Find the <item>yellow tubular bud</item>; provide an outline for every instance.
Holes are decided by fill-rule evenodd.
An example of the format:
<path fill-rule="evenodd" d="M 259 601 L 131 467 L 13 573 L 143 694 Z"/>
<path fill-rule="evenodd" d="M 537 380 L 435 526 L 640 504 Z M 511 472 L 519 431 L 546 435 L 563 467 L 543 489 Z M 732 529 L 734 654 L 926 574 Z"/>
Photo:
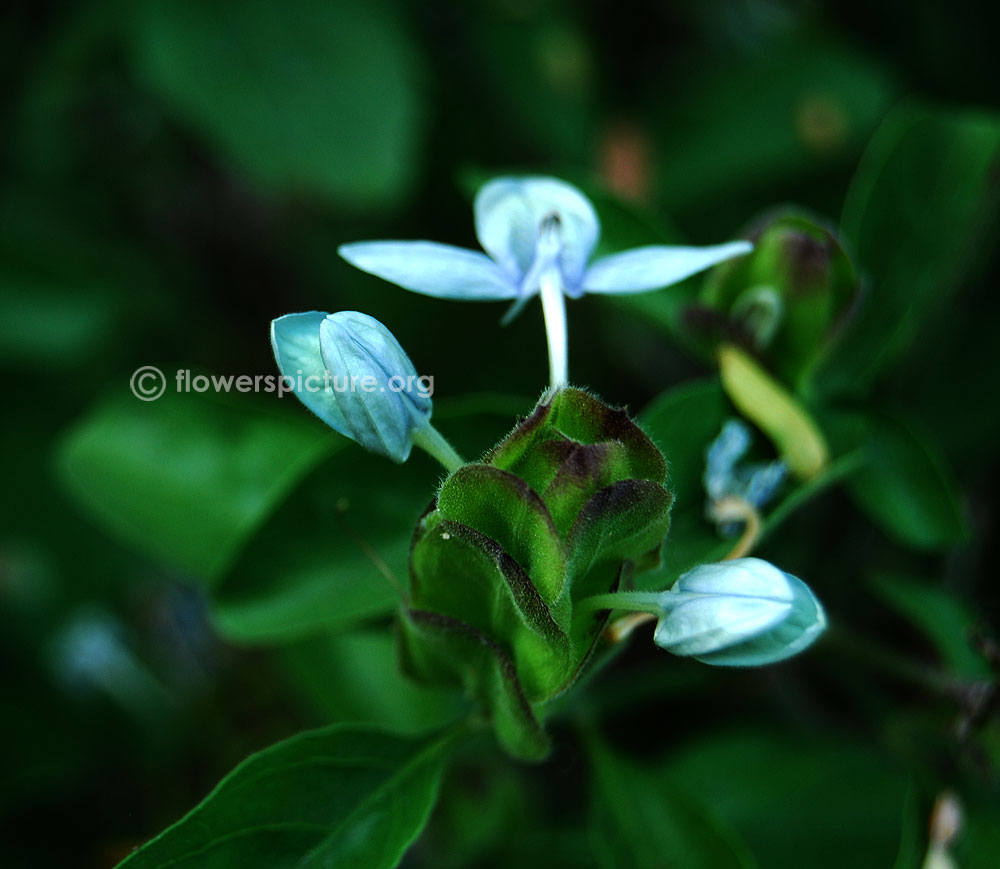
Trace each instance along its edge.
<path fill-rule="evenodd" d="M 829 450 L 821 431 L 798 401 L 753 359 L 736 346 L 725 344 L 718 349 L 718 356 L 722 386 L 736 407 L 768 436 L 794 475 L 803 480 L 811 478 L 821 471 L 829 461 Z"/>

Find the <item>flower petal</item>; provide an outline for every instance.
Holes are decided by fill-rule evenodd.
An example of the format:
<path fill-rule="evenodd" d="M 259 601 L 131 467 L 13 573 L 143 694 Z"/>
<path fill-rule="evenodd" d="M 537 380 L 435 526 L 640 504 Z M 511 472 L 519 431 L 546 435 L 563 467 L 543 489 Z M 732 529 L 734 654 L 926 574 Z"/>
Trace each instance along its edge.
<path fill-rule="evenodd" d="M 752 557 L 745 557 L 712 564 L 700 565 L 688 571 L 681 576 L 671 591 L 676 593 L 760 598 L 785 603 L 793 602 L 796 590 L 792 580 L 796 578 L 763 559 Z"/>
<path fill-rule="evenodd" d="M 369 450 L 402 463 L 407 459 L 411 450 L 413 429 L 427 421 L 431 414 L 431 402 L 428 396 L 402 390 L 393 383 L 412 383 L 416 378 L 416 369 L 391 332 L 377 320 L 360 312 L 344 311 L 327 316 L 321 323 L 319 333 L 322 359 L 332 378 L 335 399 L 349 429 L 349 436 Z"/>
<path fill-rule="evenodd" d="M 805 584 L 798 580 L 792 614 L 775 628 L 739 643 L 694 657 L 701 662 L 718 666 L 755 667 L 780 662 L 799 653 L 809 646 L 824 632 L 827 622 L 822 606 Z"/>
<path fill-rule="evenodd" d="M 670 612 L 658 623 L 654 636 L 655 643 L 676 655 L 689 656 L 704 655 L 739 644 L 772 630 L 781 624 L 792 611 L 792 604 L 763 598 L 728 596 L 708 596 L 683 602 Z"/>
<path fill-rule="evenodd" d="M 333 429 L 346 436 L 351 437 L 349 426 L 337 402 L 335 392 L 328 386 L 326 366 L 322 357 L 320 342 L 320 327 L 328 315 L 324 312 L 308 312 L 284 315 L 271 322 L 271 342 L 277 364 L 282 374 L 295 382 L 294 392 L 306 407 Z"/>
<path fill-rule="evenodd" d="M 561 248 L 560 267 L 569 286 L 579 285 L 585 266 L 596 244 L 600 229 L 598 217 L 590 201 L 575 187 L 558 179 L 546 177 L 502 177 L 489 182 L 479 190 L 474 205 L 477 237 L 485 250 L 493 257 L 510 279 L 518 282 L 529 269 L 534 259 L 542 221 L 554 214 L 559 216 Z"/>
<path fill-rule="evenodd" d="M 485 301 L 514 299 L 519 294 L 515 282 L 507 280 L 495 262 L 482 253 L 448 245 L 425 241 L 375 241 L 346 244 L 339 247 L 339 253 L 347 261 L 358 268 L 412 291 L 440 298 Z"/>
<path fill-rule="evenodd" d="M 668 286 L 728 259 L 749 253 L 753 246 L 745 240 L 718 245 L 703 247 L 647 246 L 603 257 L 595 261 L 587 271 L 583 280 L 583 291 L 595 293 L 621 293 L 642 292 Z"/>
<path fill-rule="evenodd" d="M 538 293 L 529 293 L 522 296 L 515 300 L 503 315 L 500 322 L 500 326 L 509 326 L 520 314 L 529 301 Z"/>

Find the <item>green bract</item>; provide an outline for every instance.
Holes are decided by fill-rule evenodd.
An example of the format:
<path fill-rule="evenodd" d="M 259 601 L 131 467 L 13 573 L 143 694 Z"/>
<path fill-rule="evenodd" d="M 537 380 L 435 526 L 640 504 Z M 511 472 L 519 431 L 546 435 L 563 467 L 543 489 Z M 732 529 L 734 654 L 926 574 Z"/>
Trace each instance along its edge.
<path fill-rule="evenodd" d="M 829 349 L 858 294 L 859 278 L 836 233 L 803 214 L 790 210 L 768 215 L 751 233 L 755 246 L 752 254 L 720 265 L 707 276 L 698 306 L 688 313 L 696 334 L 705 337 L 705 326 L 714 326 L 722 340 L 736 341 L 757 352 L 787 383 L 798 383 Z"/>
<path fill-rule="evenodd" d="M 665 485 L 667 469 L 663 455 L 623 410 L 613 409 L 584 391 L 569 388 L 544 396 L 532 414 L 479 463 L 466 465 L 450 475 L 419 523 L 412 542 L 410 565 L 410 599 L 401 621 L 402 659 L 410 674 L 429 683 L 461 686 L 489 712 L 500 741 L 513 756 L 540 759 L 549 749 L 542 725 L 546 703 L 567 689 L 581 673 L 597 643 L 609 613 L 574 612 L 576 602 L 589 595 L 619 590 L 634 572 L 658 564 L 660 545 L 668 529 L 672 495 Z"/>

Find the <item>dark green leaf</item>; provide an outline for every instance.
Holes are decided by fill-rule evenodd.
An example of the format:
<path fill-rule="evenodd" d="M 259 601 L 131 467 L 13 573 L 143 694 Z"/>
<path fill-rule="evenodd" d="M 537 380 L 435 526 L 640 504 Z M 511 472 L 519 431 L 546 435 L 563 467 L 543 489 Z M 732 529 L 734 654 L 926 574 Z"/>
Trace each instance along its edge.
<path fill-rule="evenodd" d="M 658 773 L 651 774 L 635 766 L 633 762 L 614 755 L 602 745 L 592 742 L 591 756 L 595 783 L 592 835 L 596 853 L 602 867 L 651 867 L 683 866 L 687 869 L 722 869 L 755 865 L 751 856 L 737 836 L 697 796 L 697 787 L 685 792 L 668 777 Z"/>
<path fill-rule="evenodd" d="M 847 324 L 841 341 L 831 354 L 818 382 L 828 392 L 860 392 L 870 387 L 880 372 L 907 348 L 922 321 L 933 311 L 942 311 L 961 284 L 965 272 L 984 248 L 982 233 L 999 200 L 996 172 L 1000 148 L 1000 119 L 992 115 L 935 111 L 915 106 L 903 106 L 892 113 L 878 131 L 861 162 L 844 205 L 843 234 L 853 246 L 867 287 L 856 315 Z"/>
<path fill-rule="evenodd" d="M 882 756 L 859 746 L 829 741 L 802 741 L 771 735 L 742 734 L 715 738 L 687 748 L 657 773 L 668 775 L 699 798 L 743 836 L 762 866 L 797 866 L 806 864 L 817 869 L 851 866 L 861 869 L 891 866 L 898 849 L 902 816 L 908 785 L 907 776 Z"/>
<path fill-rule="evenodd" d="M 674 578 L 689 567 L 706 560 L 718 560 L 710 556 L 717 554 L 720 559 L 731 547 L 731 542 L 720 539 L 713 526 L 705 517 L 706 495 L 702 484 L 707 446 L 719 435 L 725 420 L 732 412 L 717 378 L 682 384 L 661 394 L 639 416 L 639 423 L 666 456 L 675 497 L 671 517 L 671 532 L 663 549 L 663 571 Z M 652 581 L 656 573 L 640 577 L 641 582 Z"/>
<path fill-rule="evenodd" d="M 600 490 L 587 502 L 574 525 L 568 541 L 568 549 L 572 554 L 569 570 L 574 599 L 611 590 L 618 576 L 620 565 L 627 560 L 640 569 L 657 566 L 661 544 L 670 526 L 671 494 L 661 484 L 643 480 L 624 480 Z"/>
<path fill-rule="evenodd" d="M 344 442 L 324 428 L 294 414 L 262 410 L 250 402 L 229 402 L 208 394 L 174 395 L 167 383 L 167 393 L 157 401 L 141 401 L 132 396 L 118 397 L 98 406 L 71 431 L 63 443 L 58 458 L 59 474 L 72 493 L 116 534 L 157 557 L 209 580 L 218 577 L 249 537 L 291 489 L 322 457 Z"/>
<path fill-rule="evenodd" d="M 435 800 L 444 762 L 445 740 L 414 741 L 357 726 L 335 725 L 298 735 L 251 756 L 228 775 L 198 807 L 120 864 L 129 869 L 172 867 L 258 867 L 270 869 L 343 865 L 392 868 L 423 828 Z"/>
<path fill-rule="evenodd" d="M 679 91 L 685 98 L 660 115 L 669 126 L 664 132 L 663 170 L 658 192 L 663 203 L 688 203 L 721 194 L 730 196 L 742 189 L 762 186 L 769 181 L 788 178 L 844 161 L 857 153 L 887 107 L 894 86 L 879 65 L 843 45 L 797 35 L 762 52 L 750 52 L 724 66 L 715 57 L 710 68 L 690 69 L 691 81 Z"/>
<path fill-rule="evenodd" d="M 420 119 L 419 69 L 414 51 L 392 6 L 378 0 L 341 0 L 335 4 L 316 0 L 293 0 L 279 6 L 260 0 L 239 3 L 234 0 L 145 0 L 138 8 L 131 56 L 139 74 L 169 105 L 180 118 L 264 185 L 284 190 L 317 192 L 352 205 L 368 205 L 397 199 L 411 181 L 417 165 Z"/>
<path fill-rule="evenodd" d="M 421 687 L 400 672 L 393 633 L 388 627 L 348 633 L 319 635 L 281 648 L 281 656 L 293 680 L 310 703 L 324 715 L 324 720 L 363 723 L 387 728 L 401 734 L 425 733 L 455 719 L 465 706 L 458 694 L 453 691 Z"/>
<path fill-rule="evenodd" d="M 995 788 L 986 792 L 977 788 L 978 793 L 960 798 L 963 803 L 963 822 L 951 851 L 957 865 L 966 869 L 992 869 L 1000 860 L 1000 813 Z"/>
<path fill-rule="evenodd" d="M 950 670 L 958 676 L 970 679 L 989 679 L 992 674 L 989 665 L 973 648 L 970 642 L 971 631 L 976 623 L 976 618 L 964 603 L 945 588 L 925 581 L 897 576 L 878 575 L 874 581 L 874 589 L 888 604 L 910 622 L 927 637 Z"/>
<path fill-rule="evenodd" d="M 440 470 L 423 452 L 417 452 L 402 466 L 347 442 L 345 446 L 315 470 L 253 538 L 247 548 L 213 590 L 213 612 L 220 629 L 231 639 L 250 643 L 287 641 L 325 630 L 339 630 L 363 620 L 390 614 L 398 606 L 406 579 L 409 548 L 415 524 L 432 493 Z"/>
<path fill-rule="evenodd" d="M 836 426 L 852 430 L 851 437 L 862 451 L 864 462 L 849 480 L 849 490 L 861 508 L 890 535 L 904 543 L 918 548 L 933 549 L 953 545 L 967 538 L 967 527 L 950 474 L 931 444 L 915 432 L 897 423 L 844 415 L 836 420 Z"/>

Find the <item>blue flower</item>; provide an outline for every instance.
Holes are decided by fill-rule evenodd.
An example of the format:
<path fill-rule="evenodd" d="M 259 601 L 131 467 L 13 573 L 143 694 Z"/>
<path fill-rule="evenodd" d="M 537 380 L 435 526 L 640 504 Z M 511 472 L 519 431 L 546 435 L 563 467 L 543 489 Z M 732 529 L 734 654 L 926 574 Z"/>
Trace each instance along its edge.
<path fill-rule="evenodd" d="M 752 435 L 749 427 L 739 419 L 732 418 L 726 421 L 718 437 L 711 443 L 706 451 L 706 465 L 703 477 L 703 483 L 709 497 L 708 516 L 713 519 L 713 506 L 724 499 L 736 498 L 746 502 L 755 509 L 761 509 L 773 498 L 787 477 L 787 466 L 783 460 L 755 463 L 743 462 L 744 458 L 750 448 Z"/>
<path fill-rule="evenodd" d="M 578 298 L 585 293 L 619 294 L 650 291 L 671 285 L 727 259 L 748 253 L 753 247 L 745 240 L 707 247 L 646 246 L 590 260 L 600 234 L 599 220 L 592 204 L 578 189 L 561 180 L 545 177 L 503 178 L 486 183 L 478 192 L 474 206 L 476 233 L 485 253 L 427 241 L 374 241 L 342 245 L 338 252 L 353 266 L 415 292 L 441 298 L 482 301 L 508 300 L 514 302 L 505 319 L 508 323 L 535 294 L 541 297 L 548 336 L 552 386 L 567 384 L 567 342 L 564 297 Z"/>

